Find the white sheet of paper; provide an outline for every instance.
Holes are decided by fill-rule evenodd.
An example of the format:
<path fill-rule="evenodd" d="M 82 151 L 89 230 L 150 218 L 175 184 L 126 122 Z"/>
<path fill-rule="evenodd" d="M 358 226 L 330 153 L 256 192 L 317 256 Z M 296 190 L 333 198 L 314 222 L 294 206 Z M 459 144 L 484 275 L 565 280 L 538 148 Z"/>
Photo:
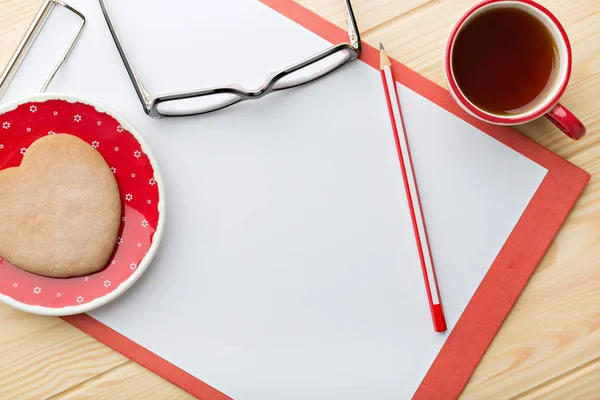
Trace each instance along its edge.
<path fill-rule="evenodd" d="M 156 120 L 144 115 L 95 0 L 69 0 L 88 17 L 88 26 L 72 57 L 58 75 L 50 89 L 98 101 L 124 115 L 146 138 L 159 161 L 166 191 L 167 229 L 156 259 L 139 282 L 117 301 L 92 313 L 95 318 L 235 399 L 406 399 L 413 394 L 448 336 L 433 331 L 411 223 L 379 72 L 358 60 L 318 82 L 204 116 Z M 547 172 L 540 166 L 401 85 L 400 94 L 449 329 L 453 327 Z M 153 94 L 233 83 L 256 87 L 271 72 L 328 47 L 328 42 L 257 1 L 109 0 L 116 27 L 144 83 Z M 33 91 L 27 87 L 28 75 L 19 73 L 4 101 Z M 25 63 L 36 63 L 35 48 Z"/>

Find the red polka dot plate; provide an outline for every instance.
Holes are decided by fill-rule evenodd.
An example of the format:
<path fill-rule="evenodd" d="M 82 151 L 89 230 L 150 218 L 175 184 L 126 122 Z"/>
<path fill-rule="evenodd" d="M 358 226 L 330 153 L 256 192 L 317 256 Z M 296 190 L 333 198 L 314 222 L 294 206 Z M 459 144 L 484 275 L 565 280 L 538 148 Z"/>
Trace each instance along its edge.
<path fill-rule="evenodd" d="M 97 150 L 105 159 L 115 175 L 118 183 L 123 206 L 120 233 L 112 256 L 107 266 L 99 272 L 88 276 L 66 279 L 49 278 L 26 272 L 0 259 L 0 301 L 21 310 L 35 314 L 61 316 L 87 312 L 113 300 L 125 291 L 141 276 L 152 260 L 161 240 L 164 222 L 164 198 L 161 178 L 157 164 L 148 146 L 139 133 L 120 116 L 100 105 L 61 94 L 41 94 L 0 108 L 0 170 L 20 165 L 28 146 L 42 136 L 57 133 L 68 133 L 83 139 Z"/>

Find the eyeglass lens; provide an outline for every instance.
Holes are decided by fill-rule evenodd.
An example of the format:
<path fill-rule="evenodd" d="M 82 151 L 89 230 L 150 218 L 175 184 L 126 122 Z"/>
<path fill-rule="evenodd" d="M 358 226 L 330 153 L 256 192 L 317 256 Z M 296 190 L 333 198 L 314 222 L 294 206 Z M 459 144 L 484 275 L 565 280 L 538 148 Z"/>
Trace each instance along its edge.
<path fill-rule="evenodd" d="M 330 55 L 325 58 L 304 67 L 294 72 L 283 77 L 274 84 L 274 89 L 283 89 L 288 88 L 306 83 L 318 78 L 332 71 L 348 61 L 351 55 L 348 50 L 341 50 Z"/>
<path fill-rule="evenodd" d="M 219 93 L 184 99 L 171 100 L 162 102 L 157 105 L 157 111 L 162 115 L 169 116 L 173 116 L 190 114 L 203 113 L 216 110 L 232 104 L 240 100 L 240 97 L 233 94 L 225 93 Z"/>

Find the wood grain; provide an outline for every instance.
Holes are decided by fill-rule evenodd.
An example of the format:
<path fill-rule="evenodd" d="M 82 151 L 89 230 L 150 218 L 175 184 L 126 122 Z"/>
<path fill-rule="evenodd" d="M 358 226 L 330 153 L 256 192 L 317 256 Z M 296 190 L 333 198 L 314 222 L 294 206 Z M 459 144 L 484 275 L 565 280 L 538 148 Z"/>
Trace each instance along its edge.
<path fill-rule="evenodd" d="M 128 361 L 127 359 L 57 318 L 48 318 L 28 315 L 3 306 L 0 309 L 0 318 L 2 328 L 0 339 L 0 399 L 46 398 L 64 391 L 69 388 Z"/>
<path fill-rule="evenodd" d="M 461 398 L 468 399 L 600 399 L 600 171 L 600 1 L 580 0 L 540 0 L 542 4 L 553 12 L 565 26 L 573 47 L 574 67 L 570 85 L 562 100 L 588 127 L 588 135 L 577 143 L 567 138 L 547 121 L 541 119 L 516 129 L 593 174 L 591 181 L 472 377 Z M 0 305 L 0 399 L 101 399 L 105 398 L 186 399 L 191 396 L 58 319 L 28 315 Z M 439 84 L 444 85 L 442 59 L 446 38 L 454 23 L 477 0 L 352 0 L 364 41 L 374 44 L 384 42 L 390 55 Z M 0 0 L 0 66 L 5 65 L 43 0 Z M 342 0 L 300 0 L 301 4 L 342 27 L 346 24 Z"/>
<path fill-rule="evenodd" d="M 63 392 L 59 396 L 55 396 L 56 399 L 69 400 L 100 400 L 104 399 L 108 400 L 119 399 L 167 399 L 171 400 L 190 399 L 193 397 L 181 389 L 170 384 L 161 378 L 135 364 L 133 361 L 128 361 L 117 368 L 113 368 Z M 126 375 L 127 379 L 123 379 Z"/>

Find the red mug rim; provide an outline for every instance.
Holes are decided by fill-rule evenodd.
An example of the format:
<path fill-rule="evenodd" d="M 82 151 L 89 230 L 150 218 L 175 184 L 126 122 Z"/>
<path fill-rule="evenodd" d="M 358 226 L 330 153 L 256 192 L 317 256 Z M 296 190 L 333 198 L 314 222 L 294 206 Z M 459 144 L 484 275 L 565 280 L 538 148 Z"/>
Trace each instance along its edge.
<path fill-rule="evenodd" d="M 493 123 L 500 124 L 516 124 L 528 122 L 543 116 L 551 110 L 565 91 L 571 74 L 572 60 L 571 46 L 565 30 L 556 17 L 547 9 L 534 1 L 528 0 L 484 0 L 471 8 L 461 17 L 455 25 L 448 39 L 445 52 L 445 70 L 446 78 L 452 94 L 467 111 L 483 120 Z M 461 92 L 452 72 L 451 65 L 451 52 L 458 32 L 466 20 L 468 18 L 480 9 L 491 4 L 504 2 L 514 2 L 523 3 L 533 7 L 547 16 L 557 28 L 565 45 L 566 51 L 566 60 L 562 61 L 566 63 L 566 73 L 562 82 L 560 82 L 558 90 L 553 97 L 545 101 L 545 105 L 539 110 L 533 113 L 527 113 L 514 116 L 502 116 L 486 112 L 474 106 Z"/>

